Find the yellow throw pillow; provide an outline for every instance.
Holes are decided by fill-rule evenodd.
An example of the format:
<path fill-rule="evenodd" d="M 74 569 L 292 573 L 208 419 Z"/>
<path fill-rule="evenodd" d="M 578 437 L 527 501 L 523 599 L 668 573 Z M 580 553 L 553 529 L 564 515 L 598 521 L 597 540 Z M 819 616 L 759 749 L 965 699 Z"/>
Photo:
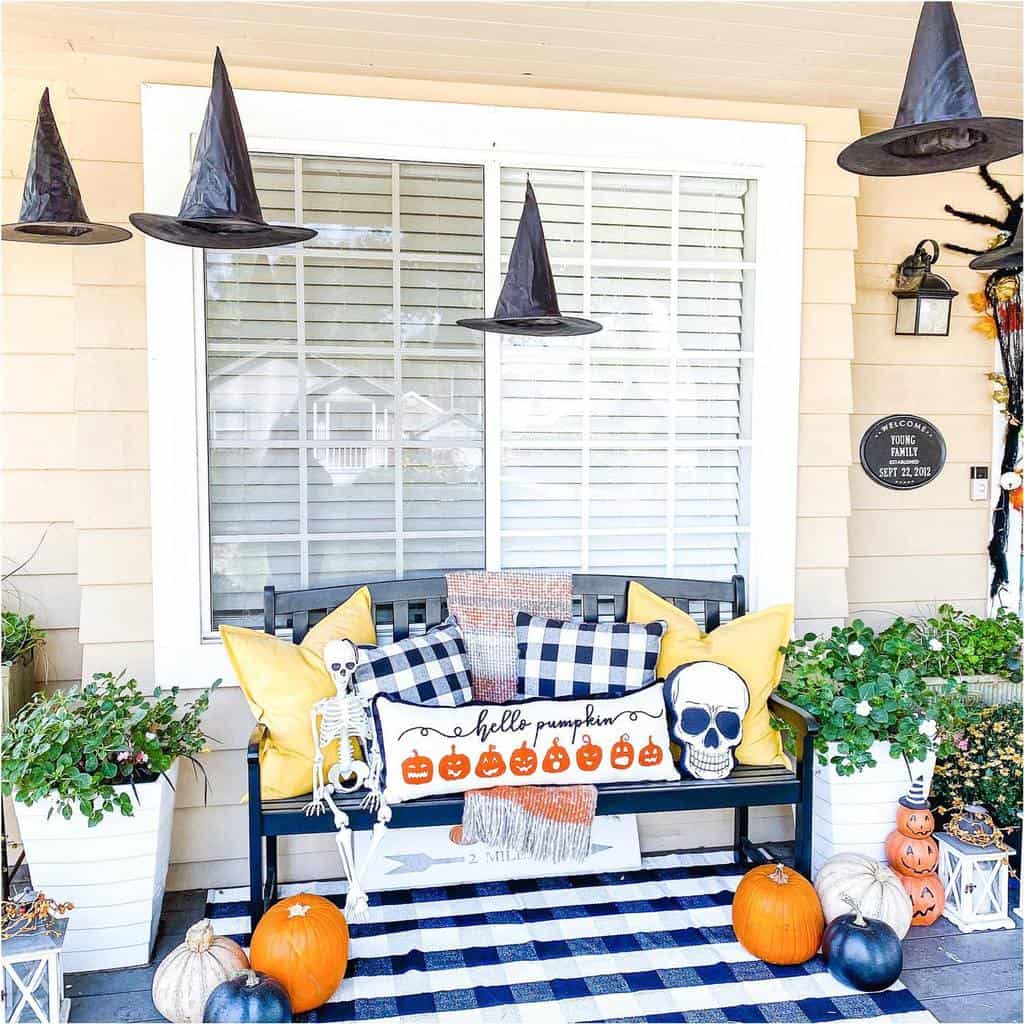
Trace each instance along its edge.
<path fill-rule="evenodd" d="M 300 646 L 259 631 L 226 625 L 220 627 L 221 638 L 249 705 L 257 721 L 267 726 L 268 734 L 260 754 L 262 795 L 266 800 L 298 796 L 311 792 L 313 761 L 315 753 L 309 717 L 310 710 L 315 703 L 335 693 L 334 685 L 322 659 L 323 646 L 333 638 L 347 638 L 359 644 L 374 644 L 376 640 L 368 589 L 362 588 L 309 632 Z M 337 759 L 336 743 L 325 751 L 325 773 Z"/>
<path fill-rule="evenodd" d="M 723 664 L 741 675 L 746 682 L 750 693 L 750 705 L 743 722 L 743 739 L 736 751 L 737 762 L 757 766 L 775 765 L 787 766 L 779 733 L 771 727 L 767 701 L 780 680 L 785 659 L 778 649 L 790 642 L 794 615 L 793 605 L 776 605 L 726 623 L 704 635 L 693 618 L 637 582 L 630 581 L 628 593 L 627 622 L 646 622 L 661 618 L 669 624 L 663 640 L 657 668 L 659 678 L 664 678 L 679 665 L 703 660 Z"/>

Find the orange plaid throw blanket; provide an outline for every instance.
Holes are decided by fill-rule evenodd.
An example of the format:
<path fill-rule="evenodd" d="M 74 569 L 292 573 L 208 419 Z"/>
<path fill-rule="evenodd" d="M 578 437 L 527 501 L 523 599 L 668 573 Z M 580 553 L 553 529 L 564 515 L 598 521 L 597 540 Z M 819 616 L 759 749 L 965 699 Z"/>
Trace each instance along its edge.
<path fill-rule="evenodd" d="M 591 843 L 591 828 L 596 808 L 597 789 L 591 785 L 542 787 L 534 786 L 512 787 L 504 786 L 466 792 L 461 836 L 455 839 L 462 844 L 482 843 L 510 853 L 548 862 L 581 861 L 589 855 Z"/>

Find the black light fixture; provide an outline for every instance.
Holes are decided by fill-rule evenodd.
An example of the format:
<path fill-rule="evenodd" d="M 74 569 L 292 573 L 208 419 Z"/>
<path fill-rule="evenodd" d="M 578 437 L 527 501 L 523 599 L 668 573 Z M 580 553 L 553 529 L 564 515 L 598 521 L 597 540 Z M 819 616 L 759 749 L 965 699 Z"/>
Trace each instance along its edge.
<path fill-rule="evenodd" d="M 898 266 L 896 276 L 896 287 L 893 292 L 897 299 L 895 334 L 899 336 L 948 336 L 949 331 L 952 299 L 958 294 L 945 279 L 931 272 L 931 267 L 938 262 L 939 246 L 933 239 L 920 241 L 913 253 Z M 929 254 L 928 245 L 933 250 Z"/>

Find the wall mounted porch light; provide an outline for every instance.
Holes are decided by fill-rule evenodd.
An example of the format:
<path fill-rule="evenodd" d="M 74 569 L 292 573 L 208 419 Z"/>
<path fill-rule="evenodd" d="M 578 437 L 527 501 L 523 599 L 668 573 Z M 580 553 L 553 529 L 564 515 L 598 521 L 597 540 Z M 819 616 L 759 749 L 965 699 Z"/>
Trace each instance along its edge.
<path fill-rule="evenodd" d="M 945 279 L 931 272 L 931 268 L 938 260 L 939 248 L 935 240 L 920 241 L 913 253 L 898 266 L 896 276 L 896 287 L 893 292 L 897 299 L 895 334 L 899 336 L 948 336 L 949 332 L 952 299 L 958 294 Z"/>

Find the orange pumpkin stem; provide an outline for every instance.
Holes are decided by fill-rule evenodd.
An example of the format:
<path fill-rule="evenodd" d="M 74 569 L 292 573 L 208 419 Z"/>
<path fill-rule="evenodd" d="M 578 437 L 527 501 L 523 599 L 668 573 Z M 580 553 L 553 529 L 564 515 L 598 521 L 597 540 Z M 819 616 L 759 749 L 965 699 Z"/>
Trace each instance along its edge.
<path fill-rule="evenodd" d="M 772 881 L 779 885 L 789 884 L 789 878 L 786 873 L 785 866 L 780 862 L 775 865 L 774 869 L 767 877 Z"/>

